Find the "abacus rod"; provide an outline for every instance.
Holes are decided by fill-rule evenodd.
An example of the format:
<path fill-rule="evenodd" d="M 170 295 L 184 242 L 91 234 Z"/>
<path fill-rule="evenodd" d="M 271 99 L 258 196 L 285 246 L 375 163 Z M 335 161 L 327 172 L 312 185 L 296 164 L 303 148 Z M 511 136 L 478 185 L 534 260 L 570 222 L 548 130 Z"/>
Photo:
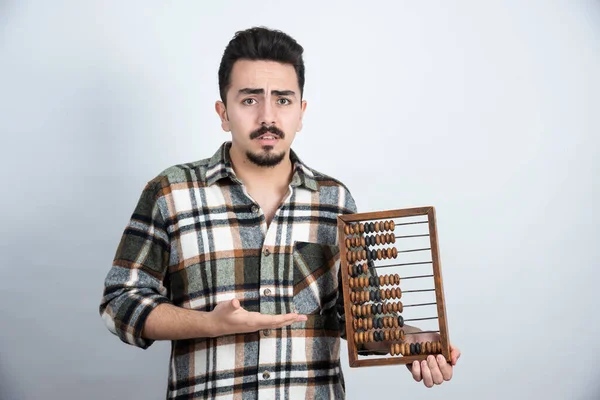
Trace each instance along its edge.
<path fill-rule="evenodd" d="M 430 302 L 432 303 L 424 303 L 408 304 L 409 305 L 403 304 L 403 306 L 404 308 L 409 307 L 426 306 L 431 305 L 435 305 L 438 303 L 434 302 Z"/>
<path fill-rule="evenodd" d="M 431 331 L 427 331 L 409 332 L 405 332 L 405 335 L 411 335 L 427 333 L 439 333 L 439 330 L 433 330 Z"/>
<path fill-rule="evenodd" d="M 421 278 L 434 277 L 434 275 L 432 274 L 430 275 L 424 275 L 414 276 L 400 277 L 400 280 L 413 279 Z"/>
<path fill-rule="evenodd" d="M 395 238 L 404 238 L 421 237 L 426 237 L 430 235 L 428 234 L 421 234 L 419 235 L 409 235 L 395 236 Z"/>
<path fill-rule="evenodd" d="M 428 317 L 420 318 L 408 319 L 404 319 L 404 322 L 415 321 L 427 320 L 438 319 L 437 315 L 436 317 Z"/>
<path fill-rule="evenodd" d="M 403 294 L 406 293 L 426 292 L 431 292 L 436 290 L 434 289 L 420 289 L 418 290 L 408 290 L 402 291 Z"/>
<path fill-rule="evenodd" d="M 398 266 L 420 265 L 427 264 L 432 264 L 432 261 L 427 261 L 429 262 L 424 262 L 406 263 L 394 264 L 384 265 L 374 266 L 373 268 L 377 269 L 378 268 L 382 268 Z"/>

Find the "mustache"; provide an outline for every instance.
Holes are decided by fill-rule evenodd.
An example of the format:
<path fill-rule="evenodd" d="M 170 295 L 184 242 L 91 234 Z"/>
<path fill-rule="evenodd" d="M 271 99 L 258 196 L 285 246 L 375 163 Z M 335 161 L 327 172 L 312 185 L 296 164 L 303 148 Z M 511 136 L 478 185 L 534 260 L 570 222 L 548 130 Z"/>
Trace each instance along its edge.
<path fill-rule="evenodd" d="M 274 126 L 265 126 L 263 125 L 262 127 L 254 131 L 250 134 L 250 139 L 255 139 L 267 133 L 271 133 L 277 136 L 281 139 L 285 139 L 285 135 L 283 131 L 282 131 L 278 128 Z"/>

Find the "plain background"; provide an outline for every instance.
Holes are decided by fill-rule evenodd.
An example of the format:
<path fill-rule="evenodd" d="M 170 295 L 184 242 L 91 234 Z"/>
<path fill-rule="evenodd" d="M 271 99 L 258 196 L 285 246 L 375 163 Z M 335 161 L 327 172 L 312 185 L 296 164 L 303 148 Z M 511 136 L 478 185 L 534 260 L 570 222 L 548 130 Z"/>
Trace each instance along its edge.
<path fill-rule="evenodd" d="M 233 1 L 14 1 L 0 1 L 0 130 L 2 141 L 0 348 L 0 398 L 5 399 L 164 399 L 169 343 L 157 343 L 146 352 L 123 344 L 108 332 L 97 313 L 104 279 L 123 229 L 145 183 L 168 165 L 209 157 L 229 135 L 221 131 L 213 103 L 218 98 L 217 69 L 223 49 L 235 31 L 258 25 L 281 29 L 295 37 L 306 49 L 308 107 L 304 129 L 293 147 L 310 166 L 343 180 L 351 189 L 362 212 L 433 204 L 437 211 L 451 340 L 464 352 L 452 381 L 430 390 L 412 380 L 404 367 L 349 369 L 343 347 L 348 399 L 383 398 L 454 399 L 600 399 L 598 289 L 599 190 L 600 78 L 600 4 L 596 1 L 349 1 L 257 2 Z"/>

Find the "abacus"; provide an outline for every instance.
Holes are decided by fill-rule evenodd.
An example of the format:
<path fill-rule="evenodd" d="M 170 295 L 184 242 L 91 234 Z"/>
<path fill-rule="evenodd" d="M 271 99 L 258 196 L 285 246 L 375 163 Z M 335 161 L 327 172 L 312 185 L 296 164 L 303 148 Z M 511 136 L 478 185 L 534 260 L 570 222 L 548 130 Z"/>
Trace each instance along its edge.
<path fill-rule="evenodd" d="M 434 207 L 422 207 L 386 211 L 338 215 L 338 232 L 347 342 L 350 366 L 355 367 L 412 363 L 416 360 L 424 360 L 431 354 L 441 354 L 450 362 L 450 349 Z M 439 334 L 439 340 L 420 342 L 412 339 L 416 333 Z"/>

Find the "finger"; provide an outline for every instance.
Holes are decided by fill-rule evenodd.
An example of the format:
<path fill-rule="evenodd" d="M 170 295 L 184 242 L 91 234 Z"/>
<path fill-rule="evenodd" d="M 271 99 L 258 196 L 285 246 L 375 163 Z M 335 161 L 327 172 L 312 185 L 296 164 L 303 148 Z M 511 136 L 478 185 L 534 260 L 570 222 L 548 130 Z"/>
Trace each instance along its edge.
<path fill-rule="evenodd" d="M 233 298 L 230 303 L 230 304 L 234 310 L 241 308 L 241 306 L 239 300 L 237 298 Z"/>
<path fill-rule="evenodd" d="M 427 359 L 428 366 L 432 375 L 432 379 L 434 384 L 439 385 L 443 383 L 444 379 L 442 372 L 440 369 L 440 363 L 447 364 L 445 359 L 442 357 L 437 358 L 430 354 Z"/>
<path fill-rule="evenodd" d="M 429 388 L 433 387 L 434 384 L 430 369 L 429 368 L 428 363 L 426 360 L 422 360 L 420 364 L 422 377 L 423 377 L 423 382 L 425 386 Z"/>
<path fill-rule="evenodd" d="M 422 379 L 422 377 L 420 365 L 418 361 L 414 361 L 412 364 L 411 371 L 413 378 L 416 382 L 420 382 Z"/>
<path fill-rule="evenodd" d="M 459 349 L 451 345 L 451 361 L 452 365 L 456 365 L 457 362 L 461 355 L 461 353 Z"/>
<path fill-rule="evenodd" d="M 442 376 L 444 380 L 448 381 L 452 378 L 453 374 L 453 369 L 452 367 L 446 360 L 442 355 L 438 355 L 437 359 L 437 363 L 441 372 Z"/>
<path fill-rule="evenodd" d="M 258 321 L 259 325 L 264 329 L 269 328 L 274 329 L 279 328 L 290 325 L 295 322 L 296 322 L 298 318 L 298 314 L 294 313 L 288 313 L 290 314 L 275 315 L 271 315 L 259 314 Z"/>

